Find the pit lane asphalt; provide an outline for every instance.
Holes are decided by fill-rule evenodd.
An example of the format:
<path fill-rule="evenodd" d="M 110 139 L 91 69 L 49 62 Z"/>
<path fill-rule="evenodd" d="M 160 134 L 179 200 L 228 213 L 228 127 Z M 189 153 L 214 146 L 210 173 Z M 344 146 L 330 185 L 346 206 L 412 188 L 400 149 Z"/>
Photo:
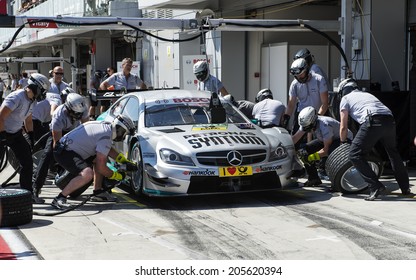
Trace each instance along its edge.
<path fill-rule="evenodd" d="M 1 228 L 0 233 L 3 244 L 0 239 L 0 255 L 7 259 L 44 259 L 48 260 L 63 259 L 202 259 L 216 258 L 193 247 L 198 247 L 197 242 L 204 242 L 191 237 L 183 242 L 195 243 L 187 247 L 181 242 L 172 242 L 172 239 L 162 237 L 176 234 L 168 220 L 178 215 L 178 221 L 183 222 L 181 230 L 197 231 L 194 226 L 190 229 L 192 222 L 187 220 L 186 212 L 194 210 L 194 199 L 185 201 L 190 205 L 176 205 L 176 209 L 163 209 L 171 207 L 158 202 L 153 204 L 141 199 L 136 200 L 123 189 L 116 189 L 115 194 L 119 199 L 118 203 L 88 203 L 78 210 L 61 215 L 49 217 L 35 215 L 31 223 L 14 228 Z M 335 201 L 341 197 L 339 193 L 329 194 L 325 192 L 330 182 L 325 182 L 326 187 L 318 188 L 298 188 L 289 192 L 295 196 L 303 196 L 306 192 L 309 205 L 290 205 L 288 212 L 292 210 L 311 220 L 317 221 L 316 226 L 311 225 L 309 229 L 314 230 L 317 225 L 325 223 L 318 208 L 313 208 L 315 204 L 324 201 L 332 208 L 340 204 L 346 209 L 351 208 L 364 214 L 380 215 L 380 219 L 389 222 L 389 231 L 396 236 L 403 237 L 405 242 L 416 242 L 416 225 L 413 212 L 415 196 L 402 197 L 392 176 L 387 176 L 382 179 L 390 192 L 375 202 L 364 202 L 362 198 L 367 194 L 347 196 L 341 201 Z M 389 259 L 385 252 L 371 252 L 372 248 L 365 251 L 354 249 L 348 252 L 354 245 L 347 242 L 347 250 L 336 247 L 328 254 L 328 259 Z M 46 198 L 46 204 L 33 206 L 35 211 L 45 213 L 57 211 L 49 205 L 60 190 L 53 185 L 45 185 L 41 197 Z M 221 256 L 222 252 L 218 252 L 218 259 L 241 255 L 245 258 L 276 258 L 276 251 L 262 252 L 263 256 L 254 251 L 242 250 L 231 244 L 233 252 L 226 252 L 231 255 Z M 297 252 L 288 246 L 279 248 L 280 259 L 313 258 L 313 253 L 319 259 L 326 255 L 310 249 L 305 251 L 301 258 Z M 339 242 L 339 237 L 327 236 L 305 238 L 302 234 L 302 238 L 295 236 L 296 241 L 303 239 L 305 243 L 320 242 L 319 238 L 332 242 Z M 261 195 L 261 199 L 272 206 L 284 204 L 283 199 L 273 195 L 270 198 Z M 351 235 L 355 243 L 362 243 L 361 248 L 368 243 L 368 239 L 357 239 L 355 231 L 348 232 L 350 227 L 345 226 L 344 232 Z M 416 193 L 416 169 L 409 167 L 409 175 L 413 193 Z M 163 219 L 155 221 L 156 216 L 148 212 L 149 208 L 159 208 L 165 217 L 166 223 Z M 137 221 L 124 220 L 125 213 L 136 213 L 145 212 Z M 230 205 L 229 212 L 237 212 L 239 208 L 248 208 L 253 205 L 236 206 L 228 201 L 224 205 Z M 202 204 L 197 210 L 204 210 L 218 211 L 224 207 L 222 202 L 212 209 Z M 0 175 L 1 183 L 14 171 L 8 166 Z M 299 225 L 288 223 L 284 229 L 288 232 L 297 232 Z M 196 215 L 201 221 L 211 218 L 202 211 L 190 215 Z M 216 220 L 217 227 L 229 227 L 228 222 Z M 372 227 L 378 228 L 378 219 L 373 219 L 368 224 Z M 233 233 L 244 237 L 245 233 L 239 230 Z M 392 257 L 402 258 L 407 255 L 398 253 Z M 140 238 L 140 243 L 128 242 L 130 240 L 137 242 L 135 236 Z M 263 223 L 263 227 L 268 228 L 272 225 Z M 11 182 L 18 182 L 17 175 Z M 101 214 L 112 214 L 111 218 Z M 343 213 L 334 218 L 339 220 Z M 92 193 L 91 187 L 86 193 Z M 142 227 L 146 222 L 146 230 Z M 252 211 L 262 211 L 260 208 Z M 240 214 L 247 215 L 246 211 Z M 225 244 L 231 241 L 224 240 Z M 279 228 L 273 226 L 272 230 Z M 400 227 L 405 224 L 405 228 Z"/>

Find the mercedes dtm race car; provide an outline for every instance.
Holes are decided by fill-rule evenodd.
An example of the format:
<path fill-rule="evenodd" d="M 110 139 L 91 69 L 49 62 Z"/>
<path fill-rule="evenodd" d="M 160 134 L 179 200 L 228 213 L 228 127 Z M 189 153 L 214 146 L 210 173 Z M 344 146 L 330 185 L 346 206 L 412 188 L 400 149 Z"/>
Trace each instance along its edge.
<path fill-rule="evenodd" d="M 293 178 L 294 171 L 303 169 L 298 160 L 291 137 L 285 129 L 276 127 L 263 129 L 254 124 L 232 105 L 223 99 L 220 99 L 220 109 L 211 107 L 213 103 L 210 92 L 169 89 L 164 90 L 142 91 L 126 94 L 117 100 L 99 119 L 110 121 L 119 114 L 128 115 L 137 125 L 136 135 L 127 137 L 123 142 L 114 144 L 117 149 L 138 165 L 138 170 L 128 179 L 136 195 L 143 193 L 150 196 L 167 196 L 274 190 L 296 185 L 297 178 Z M 222 120 L 215 115 L 219 111 L 225 113 Z"/>

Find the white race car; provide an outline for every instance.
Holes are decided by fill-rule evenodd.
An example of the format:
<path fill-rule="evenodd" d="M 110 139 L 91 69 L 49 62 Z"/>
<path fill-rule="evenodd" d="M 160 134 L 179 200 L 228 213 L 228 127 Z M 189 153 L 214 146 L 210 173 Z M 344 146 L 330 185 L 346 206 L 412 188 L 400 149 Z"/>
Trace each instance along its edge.
<path fill-rule="evenodd" d="M 297 185 L 297 179 L 294 175 L 303 168 L 296 155 L 293 142 L 290 135 L 285 129 L 276 127 L 263 129 L 254 124 L 237 109 L 224 99 L 212 99 L 209 92 L 168 89 L 163 90 L 141 91 L 126 94 L 116 101 L 99 119 L 110 121 L 119 114 L 128 115 L 137 125 L 136 135 L 127 137 L 123 142 L 114 144 L 117 149 L 138 165 L 139 169 L 129 179 L 131 186 L 136 194 L 145 194 L 151 196 L 168 196 L 275 190 Z M 216 101 L 220 101 L 217 107 Z"/>

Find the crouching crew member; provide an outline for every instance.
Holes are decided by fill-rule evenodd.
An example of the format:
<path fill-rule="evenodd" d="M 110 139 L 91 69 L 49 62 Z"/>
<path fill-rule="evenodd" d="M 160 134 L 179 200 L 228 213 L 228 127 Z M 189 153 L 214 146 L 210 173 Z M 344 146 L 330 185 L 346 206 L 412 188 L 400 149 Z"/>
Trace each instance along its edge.
<path fill-rule="evenodd" d="M 292 136 L 292 139 L 295 144 L 307 133 L 312 132 L 314 140 L 311 141 L 305 144 L 305 147 L 299 150 L 298 153 L 303 158 L 303 162 L 306 162 L 305 167 L 308 174 L 308 179 L 305 183 L 305 186 L 318 186 L 322 183 L 317 171 L 316 161 L 319 161 L 319 168 L 323 176 L 327 175 L 324 168 L 326 159 L 332 151 L 336 149 L 340 144 L 340 139 L 339 135 L 340 123 L 336 120 L 330 117 L 322 116 L 318 115 L 316 109 L 311 106 L 308 106 L 299 113 L 298 120 L 300 127 L 298 131 Z M 353 133 L 348 129 L 345 139 L 352 140 L 353 138 Z"/>
<path fill-rule="evenodd" d="M 117 152 L 112 146 L 112 141 L 118 142 L 123 141 L 126 135 L 134 135 L 135 127 L 130 117 L 119 115 L 111 122 L 90 121 L 82 124 L 62 137 L 55 147 L 53 152 L 56 161 L 71 174 L 76 175 L 53 201 L 51 205 L 59 209 L 63 209 L 71 206 L 67 201 L 67 196 L 94 179 L 94 193 L 100 192 L 102 193 L 98 194 L 108 201 L 114 201 L 114 198 L 109 193 L 101 191 L 104 176 L 110 179 L 122 181 L 126 175 L 121 172 L 111 170 L 106 164 L 109 157 L 117 161 L 122 163 L 127 161 L 123 154 Z M 93 164 L 93 169 L 90 165 Z"/>
<path fill-rule="evenodd" d="M 80 125 L 82 120 L 83 123 L 89 120 L 87 107 L 84 97 L 76 93 L 68 93 L 65 103 L 57 107 L 53 114 L 52 120 L 50 126 L 50 135 L 46 141 L 45 147 L 36 170 L 33 183 L 34 194 L 38 197 L 45 182 L 48 172 L 49 167 L 54 159 L 53 158 L 53 148 L 63 135 Z"/>

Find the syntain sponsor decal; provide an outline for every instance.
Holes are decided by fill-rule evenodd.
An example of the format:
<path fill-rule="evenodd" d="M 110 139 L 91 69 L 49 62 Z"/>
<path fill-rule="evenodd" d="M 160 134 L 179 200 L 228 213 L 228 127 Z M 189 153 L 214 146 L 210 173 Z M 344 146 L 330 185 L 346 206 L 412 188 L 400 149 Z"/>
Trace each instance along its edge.
<path fill-rule="evenodd" d="M 235 144 L 243 144 L 260 145 L 265 146 L 266 144 L 262 139 L 251 132 L 212 132 L 208 133 L 202 133 L 182 136 L 191 144 L 192 148 L 197 149 L 202 147 L 206 147 L 222 145 L 227 145 L 227 144 L 231 146 Z"/>
<path fill-rule="evenodd" d="M 268 167 L 262 166 L 258 167 L 254 170 L 257 172 L 266 172 L 275 171 L 280 169 L 283 167 L 280 165 L 276 166 L 266 166 Z"/>
<path fill-rule="evenodd" d="M 216 172 L 211 170 L 205 169 L 207 170 L 195 171 L 183 171 L 184 176 L 185 175 L 196 176 L 216 176 Z"/>

